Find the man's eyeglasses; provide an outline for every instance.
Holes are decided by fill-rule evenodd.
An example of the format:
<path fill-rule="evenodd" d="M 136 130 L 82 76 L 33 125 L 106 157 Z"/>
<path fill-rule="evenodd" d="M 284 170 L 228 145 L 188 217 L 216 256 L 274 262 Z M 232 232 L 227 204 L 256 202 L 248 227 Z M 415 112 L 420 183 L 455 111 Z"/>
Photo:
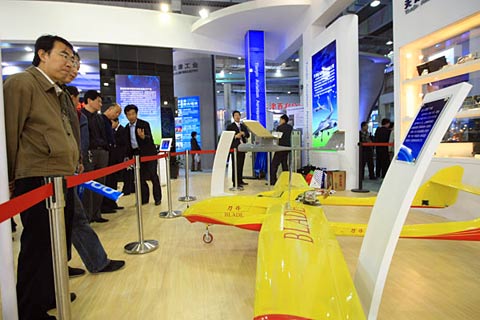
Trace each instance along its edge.
<path fill-rule="evenodd" d="M 63 51 L 61 52 L 56 52 L 57 54 L 63 58 L 66 62 L 70 62 L 74 67 L 75 65 L 76 67 L 77 63 L 75 60 L 73 55 L 69 55 L 69 54 Z"/>

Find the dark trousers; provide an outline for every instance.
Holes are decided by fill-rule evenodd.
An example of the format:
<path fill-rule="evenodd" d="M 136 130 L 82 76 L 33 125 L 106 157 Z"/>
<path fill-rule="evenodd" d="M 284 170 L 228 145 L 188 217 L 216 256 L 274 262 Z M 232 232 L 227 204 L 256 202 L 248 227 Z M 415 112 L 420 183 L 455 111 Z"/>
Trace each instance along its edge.
<path fill-rule="evenodd" d="M 152 182 L 153 188 L 153 197 L 156 203 L 162 200 L 162 194 L 158 176 L 157 171 L 157 160 L 146 162 L 141 163 L 140 168 L 141 191 L 142 193 L 142 203 L 149 203 L 149 189 L 148 185 L 146 181 L 149 180 Z"/>
<path fill-rule="evenodd" d="M 277 179 L 277 171 L 280 164 L 282 165 L 282 171 L 288 171 L 288 163 L 289 151 L 277 151 L 275 153 L 271 163 L 270 172 L 270 184 L 273 185 L 276 183 Z"/>
<path fill-rule="evenodd" d="M 45 200 L 41 202 L 21 213 L 21 219 L 23 226 L 23 231 L 21 237 L 21 245 L 18 259 L 17 276 L 17 292 L 19 316 L 20 320 L 32 320 L 45 319 L 47 316 L 47 306 L 54 304 L 55 300 L 55 296 L 49 220 L 49 216 Z M 67 248 L 71 248 L 71 238 L 74 196 L 72 188 L 67 190 L 65 201 L 66 205 L 64 210 L 65 216 Z M 34 177 L 16 180 L 14 195 L 17 196 L 42 186 L 44 181 L 43 177 Z"/>
<path fill-rule="evenodd" d="M 388 169 L 390 163 L 390 159 L 388 151 L 388 147 L 377 147 L 376 152 L 376 176 L 384 178 Z"/>
<path fill-rule="evenodd" d="M 245 158 L 245 153 L 243 152 L 237 152 L 237 159 L 238 163 L 237 167 L 237 171 L 235 174 L 235 162 L 235 158 L 233 153 L 230 154 L 232 161 L 232 178 L 233 186 L 236 187 L 235 182 L 235 175 L 236 174 L 238 184 L 243 183 L 243 170 Z"/>
<path fill-rule="evenodd" d="M 368 166 L 369 176 L 370 179 L 374 179 L 375 177 L 374 165 L 373 160 L 373 151 L 371 147 L 363 147 L 362 153 L 362 157 L 360 160 L 360 166 L 361 170 L 360 175 L 363 180 L 364 176 L 365 166 L 366 164 Z"/>
<path fill-rule="evenodd" d="M 83 196 L 82 201 L 86 214 L 90 221 L 96 220 L 101 218 L 101 207 L 103 199 L 103 196 L 91 190 L 85 189 Z M 107 167 L 108 165 L 108 159 L 109 153 L 105 150 L 90 150 L 92 157 L 92 161 L 85 164 L 85 172 L 87 172 Z M 101 177 L 94 180 L 100 183 L 105 184 L 105 177 Z"/>

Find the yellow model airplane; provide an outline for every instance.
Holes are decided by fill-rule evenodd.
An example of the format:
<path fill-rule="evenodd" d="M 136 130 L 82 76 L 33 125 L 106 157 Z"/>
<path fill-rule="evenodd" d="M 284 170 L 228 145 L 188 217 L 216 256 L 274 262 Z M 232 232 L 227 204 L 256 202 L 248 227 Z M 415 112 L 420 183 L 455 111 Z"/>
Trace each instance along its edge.
<path fill-rule="evenodd" d="M 340 198 L 328 204 L 349 205 L 373 205 L 375 198 L 367 198 L 369 202 L 359 204 L 357 198 L 340 197 L 318 198 L 313 189 L 308 186 L 300 174 L 290 174 L 283 172 L 272 190 L 249 196 L 236 196 L 212 198 L 194 204 L 184 212 L 183 216 L 192 222 L 202 222 L 208 224 L 203 240 L 208 244 L 214 239 L 208 229 L 208 225 L 217 224 L 230 225 L 246 229 L 260 231 L 258 246 L 254 320 L 307 319 L 366 319 L 358 296 L 335 235 L 352 236 L 363 236 L 368 225 L 333 222 L 328 222 L 320 205 L 329 199 Z M 444 207 L 455 202 L 457 195 L 451 196 L 452 188 L 480 194 L 478 188 L 461 184 L 462 168 L 457 167 L 440 171 L 419 189 L 416 199 L 417 203 L 430 207 Z M 405 226 L 400 237 L 414 238 L 468 240 L 480 240 L 480 219 L 466 222 L 455 222 Z"/>

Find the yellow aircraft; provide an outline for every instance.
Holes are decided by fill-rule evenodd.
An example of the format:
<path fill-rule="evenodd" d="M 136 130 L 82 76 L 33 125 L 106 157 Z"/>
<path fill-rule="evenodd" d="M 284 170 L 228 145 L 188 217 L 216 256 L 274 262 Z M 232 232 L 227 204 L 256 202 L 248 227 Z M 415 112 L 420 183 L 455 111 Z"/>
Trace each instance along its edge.
<path fill-rule="evenodd" d="M 332 222 L 328 222 L 319 203 L 330 198 L 318 197 L 313 189 L 308 186 L 301 175 L 283 172 L 272 190 L 249 196 L 218 197 L 201 201 L 188 208 L 182 215 L 191 222 L 202 222 L 208 224 L 203 238 L 206 243 L 213 241 L 213 236 L 208 229 L 208 225 L 214 224 L 230 225 L 246 229 L 260 231 L 258 243 L 254 320 L 319 319 L 366 319 L 361 304 L 335 235 L 363 236 L 368 225 Z M 480 240 L 480 220 L 405 226 L 400 237 L 474 240 Z M 466 190 L 480 195 L 478 188 L 464 185 L 458 179 L 459 170 L 456 168 L 438 173 L 420 189 L 417 201 L 424 206 L 444 207 L 453 203 L 456 199 L 456 195 L 447 199 L 446 194 L 453 193 L 450 188 Z M 359 205 L 356 198 L 343 197 L 335 204 L 348 205 Z M 376 198 L 370 198 L 369 203 L 364 205 L 372 205 Z M 457 179 L 451 179 L 451 175 L 456 175 Z M 437 201 L 437 193 L 442 201 Z"/>

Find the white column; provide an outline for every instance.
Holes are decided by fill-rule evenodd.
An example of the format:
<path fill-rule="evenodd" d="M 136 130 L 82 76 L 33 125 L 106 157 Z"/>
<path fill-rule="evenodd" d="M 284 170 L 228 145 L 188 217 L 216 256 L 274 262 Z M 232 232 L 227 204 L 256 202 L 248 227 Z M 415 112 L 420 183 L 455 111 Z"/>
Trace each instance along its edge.
<path fill-rule="evenodd" d="M 3 319 L 8 320 L 18 320 L 15 280 L 12 243 L 11 224 L 9 220 L 0 224 L 0 287 L 2 306 L 2 311 Z M 6 145 L 5 134 L 5 127 L 3 97 L 3 82 L 0 81 L 0 159 L 6 159 L 0 162 L 0 204 L 9 200 L 8 174 Z M 2 78 L 2 68 L 0 65 L 0 79 Z M 0 64 L 2 60 L 1 57 L 1 49 L 0 52 Z"/>

